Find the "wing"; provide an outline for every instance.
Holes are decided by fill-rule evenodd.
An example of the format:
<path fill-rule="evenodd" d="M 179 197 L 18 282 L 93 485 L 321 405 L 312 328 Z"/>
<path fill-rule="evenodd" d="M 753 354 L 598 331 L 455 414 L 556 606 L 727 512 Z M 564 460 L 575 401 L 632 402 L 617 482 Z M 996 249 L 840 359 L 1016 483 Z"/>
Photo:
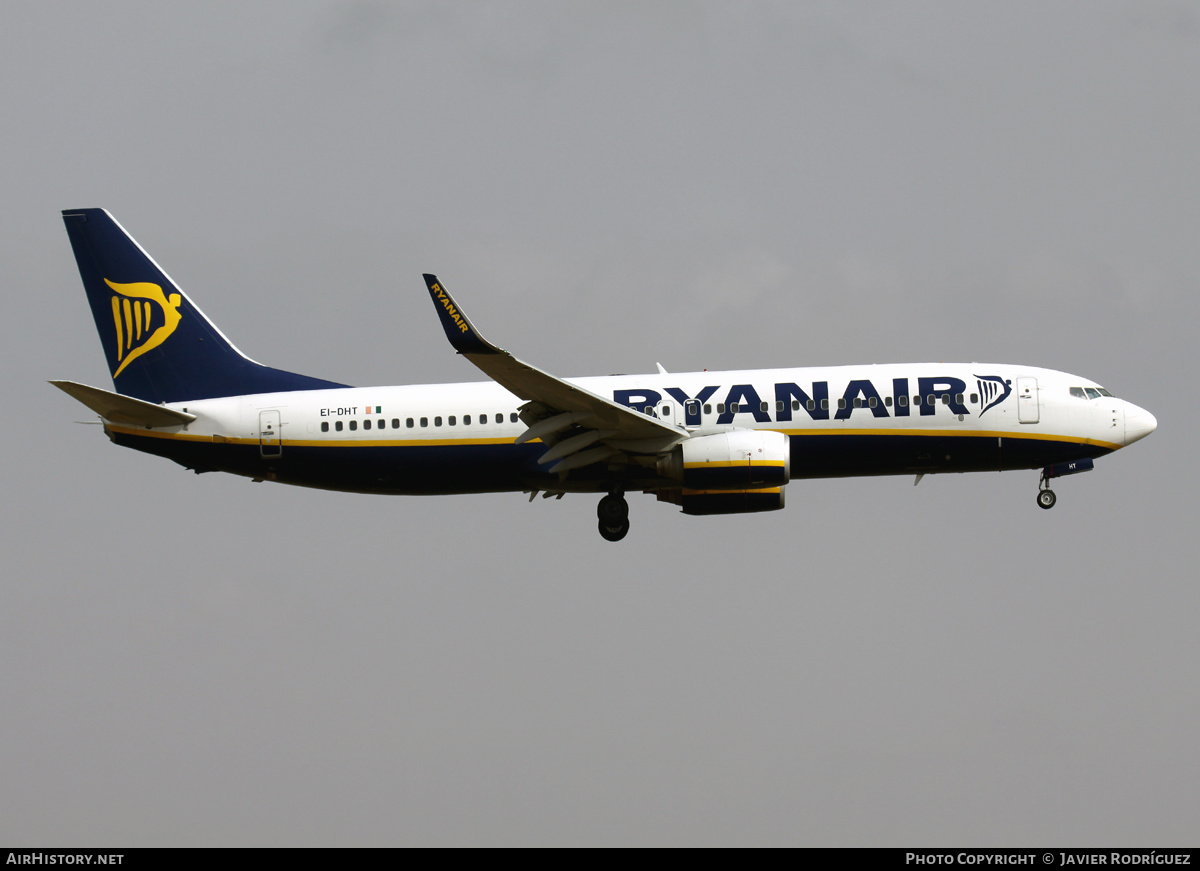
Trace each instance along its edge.
<path fill-rule="evenodd" d="M 549 470 L 562 472 L 608 458 L 620 452 L 655 453 L 685 438 L 686 432 L 649 415 L 640 413 L 540 370 L 487 341 L 477 330 L 434 275 L 425 274 L 424 278 L 445 332 L 455 350 L 506 389 L 527 402 L 522 408 L 521 418 L 530 428 L 516 440 L 521 443 L 540 438 L 553 446 L 538 462 L 547 463 L 558 460 Z M 569 438 L 559 439 L 554 436 L 568 430 Z"/>

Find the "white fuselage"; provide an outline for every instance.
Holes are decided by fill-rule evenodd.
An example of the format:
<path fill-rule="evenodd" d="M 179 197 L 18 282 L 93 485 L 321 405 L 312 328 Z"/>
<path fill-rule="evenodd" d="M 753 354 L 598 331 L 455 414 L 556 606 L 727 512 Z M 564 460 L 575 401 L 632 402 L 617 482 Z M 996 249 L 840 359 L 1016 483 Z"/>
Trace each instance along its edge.
<path fill-rule="evenodd" d="M 1135 405 L 1103 393 L 1093 381 L 1053 370 L 997 364 L 888 364 L 876 365 L 629 375 L 564 379 L 573 384 L 676 426 L 681 439 L 737 429 L 775 430 L 791 437 L 792 478 L 1039 467 L 1050 462 L 1103 455 L 1135 441 L 1154 429 L 1154 418 Z M 318 487 L 381 492 L 468 492 L 548 486 L 537 460 L 545 445 L 514 443 L 527 426 L 518 416 L 523 401 L 493 382 L 476 382 L 267 393 L 169 404 L 196 416 L 187 426 L 147 429 L 107 424 L 119 441 L 195 465 Z M 478 475 L 482 459 L 510 467 L 502 474 Z M 191 463 L 169 451 L 163 440 L 190 447 Z M 222 448 L 241 446 L 237 461 L 222 462 Z M 585 478 L 566 489 L 604 489 Z"/>

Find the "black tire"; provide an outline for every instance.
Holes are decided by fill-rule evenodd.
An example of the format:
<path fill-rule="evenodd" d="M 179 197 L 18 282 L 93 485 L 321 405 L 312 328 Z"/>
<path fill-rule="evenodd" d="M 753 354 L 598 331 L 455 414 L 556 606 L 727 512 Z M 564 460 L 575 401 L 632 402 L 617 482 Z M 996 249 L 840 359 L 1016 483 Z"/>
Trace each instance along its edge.
<path fill-rule="evenodd" d="M 1037 502 L 1040 508 L 1047 509 L 1053 508 L 1056 503 L 1056 494 L 1051 490 L 1047 489 L 1039 491 L 1037 498 Z"/>
<path fill-rule="evenodd" d="M 602 519 L 598 525 L 599 533 L 605 540 L 614 542 L 622 540 L 626 535 L 630 528 L 630 522 L 626 520 L 618 525 L 614 526 L 607 525 Z"/>
<path fill-rule="evenodd" d="M 601 499 L 597 508 L 597 515 L 602 524 L 612 528 L 617 527 L 627 522 L 629 509 L 628 504 L 624 497 L 616 494 L 609 494 Z"/>

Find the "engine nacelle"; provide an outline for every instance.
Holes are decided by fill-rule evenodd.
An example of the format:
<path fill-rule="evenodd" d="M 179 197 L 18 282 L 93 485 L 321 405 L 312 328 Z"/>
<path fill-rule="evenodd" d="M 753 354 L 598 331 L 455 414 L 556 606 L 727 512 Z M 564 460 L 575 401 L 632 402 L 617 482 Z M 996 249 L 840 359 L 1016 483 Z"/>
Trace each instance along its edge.
<path fill-rule="evenodd" d="M 738 490 L 701 491 L 687 489 L 664 491 L 658 491 L 658 500 L 681 505 L 683 513 L 691 515 L 710 515 L 748 513 L 777 510 L 781 509 L 785 506 L 784 487 L 760 489 Z"/>
<path fill-rule="evenodd" d="M 752 492 L 781 487 L 790 480 L 790 445 L 788 436 L 774 431 L 734 430 L 711 435 L 691 437 L 676 447 L 658 462 L 658 474 L 681 482 L 686 490 L 703 491 L 722 490 Z M 781 496 L 775 508 L 783 507 Z M 766 508 L 757 508 L 752 510 L 773 510 Z"/>

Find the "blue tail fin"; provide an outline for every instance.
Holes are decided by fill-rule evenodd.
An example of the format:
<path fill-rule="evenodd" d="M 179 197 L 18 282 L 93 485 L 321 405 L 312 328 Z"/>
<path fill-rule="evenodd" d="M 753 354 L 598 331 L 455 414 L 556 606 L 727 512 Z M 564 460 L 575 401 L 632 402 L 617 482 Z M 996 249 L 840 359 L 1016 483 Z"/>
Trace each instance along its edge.
<path fill-rule="evenodd" d="M 269 368 L 251 360 L 234 347 L 113 218 L 103 209 L 64 210 L 63 217 L 117 392 L 155 403 L 248 394 L 342 387 L 346 385 Z"/>

